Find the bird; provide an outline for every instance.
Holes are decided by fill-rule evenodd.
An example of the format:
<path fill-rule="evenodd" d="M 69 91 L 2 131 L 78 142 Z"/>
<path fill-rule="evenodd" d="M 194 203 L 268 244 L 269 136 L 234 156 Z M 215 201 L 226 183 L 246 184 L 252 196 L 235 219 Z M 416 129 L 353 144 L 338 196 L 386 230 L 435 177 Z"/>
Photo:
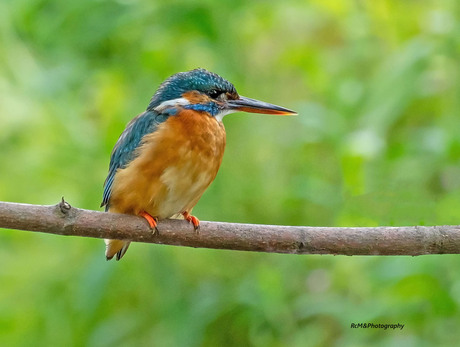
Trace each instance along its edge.
<path fill-rule="evenodd" d="M 217 74 L 201 68 L 177 73 L 164 80 L 151 99 L 146 110 L 130 121 L 118 139 L 111 153 L 108 174 L 104 184 L 102 206 L 108 212 L 137 215 L 145 218 L 154 233 L 159 233 L 157 226 L 158 220 L 170 218 L 182 218 L 191 223 L 196 231 L 199 232 L 200 220 L 190 213 L 205 191 L 215 178 L 222 161 L 226 140 L 226 132 L 222 121 L 224 116 L 238 111 L 278 115 L 293 115 L 297 113 L 286 108 L 239 95 L 232 83 Z M 106 239 L 105 259 L 110 260 L 115 256 L 118 261 L 124 256 L 130 244 L 130 240 L 116 240 Z"/>

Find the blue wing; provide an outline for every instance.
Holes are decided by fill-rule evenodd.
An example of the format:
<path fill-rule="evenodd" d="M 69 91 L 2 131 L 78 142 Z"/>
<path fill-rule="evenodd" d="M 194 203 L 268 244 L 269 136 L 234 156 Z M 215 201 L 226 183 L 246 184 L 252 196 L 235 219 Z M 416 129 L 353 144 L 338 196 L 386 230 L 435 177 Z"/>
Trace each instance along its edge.
<path fill-rule="evenodd" d="M 160 114 L 152 110 L 147 110 L 129 122 L 122 134 L 120 136 L 112 151 L 111 156 L 108 175 L 105 181 L 104 185 L 103 200 L 100 207 L 106 206 L 106 211 L 108 210 L 112 187 L 115 175 L 118 169 L 125 168 L 130 162 L 136 158 L 138 154 L 136 150 L 141 144 L 144 136 L 155 131 L 159 124 L 165 121 L 169 115 L 165 114 Z"/>

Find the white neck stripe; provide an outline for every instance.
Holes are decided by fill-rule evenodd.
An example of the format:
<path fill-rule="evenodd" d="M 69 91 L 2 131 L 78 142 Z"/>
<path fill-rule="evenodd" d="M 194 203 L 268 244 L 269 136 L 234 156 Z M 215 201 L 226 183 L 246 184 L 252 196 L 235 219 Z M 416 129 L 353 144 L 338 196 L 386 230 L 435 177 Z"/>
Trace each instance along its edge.
<path fill-rule="evenodd" d="M 180 97 L 182 98 L 178 98 L 170 100 L 165 101 L 161 103 L 161 104 L 154 108 L 154 110 L 160 113 L 164 112 L 167 109 L 171 107 L 182 106 L 184 106 L 190 104 L 189 100 L 186 99 L 186 98 Z"/>
<path fill-rule="evenodd" d="M 180 106 L 185 106 L 190 104 L 189 100 L 185 98 L 181 97 L 182 98 L 178 98 L 162 102 L 161 104 L 154 108 L 154 110 L 160 113 L 161 113 L 168 109 L 168 108 Z M 225 116 L 232 113 L 237 112 L 237 110 L 233 110 L 229 109 L 231 110 L 224 110 L 216 115 L 215 116 L 216 120 L 220 121 L 221 122 Z"/>

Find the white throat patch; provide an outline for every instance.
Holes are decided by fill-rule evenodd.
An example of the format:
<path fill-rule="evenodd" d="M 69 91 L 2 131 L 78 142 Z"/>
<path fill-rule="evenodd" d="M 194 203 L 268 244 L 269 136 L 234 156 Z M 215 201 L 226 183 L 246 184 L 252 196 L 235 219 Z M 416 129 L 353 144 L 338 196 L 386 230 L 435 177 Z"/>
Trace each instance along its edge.
<path fill-rule="evenodd" d="M 222 121 L 224 117 L 225 116 L 232 113 L 239 112 L 236 110 L 226 110 L 219 112 L 215 117 L 219 122 L 223 122 Z"/>

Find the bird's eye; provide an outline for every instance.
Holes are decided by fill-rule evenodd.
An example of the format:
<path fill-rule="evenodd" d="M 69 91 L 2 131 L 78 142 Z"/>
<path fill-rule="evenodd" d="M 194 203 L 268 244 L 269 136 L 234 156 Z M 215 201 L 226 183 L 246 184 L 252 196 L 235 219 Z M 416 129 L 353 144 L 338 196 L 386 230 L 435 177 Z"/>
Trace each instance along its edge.
<path fill-rule="evenodd" d="M 223 93 L 217 90 L 213 89 L 214 90 L 210 90 L 208 94 L 209 94 L 209 95 L 212 99 L 216 99 Z"/>

